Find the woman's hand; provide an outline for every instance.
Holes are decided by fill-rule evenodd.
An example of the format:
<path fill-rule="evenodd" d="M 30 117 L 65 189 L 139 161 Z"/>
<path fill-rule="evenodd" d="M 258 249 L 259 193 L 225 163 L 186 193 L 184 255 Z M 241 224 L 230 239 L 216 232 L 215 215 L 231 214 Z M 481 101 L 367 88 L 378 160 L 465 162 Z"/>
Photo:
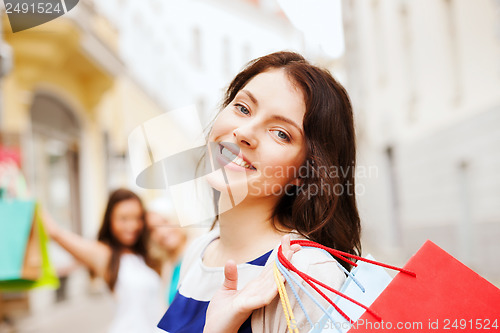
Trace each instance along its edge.
<path fill-rule="evenodd" d="M 237 271 L 237 267 L 234 261 L 231 260 L 226 263 L 224 270 L 225 278 L 223 285 L 216 293 L 210 302 L 207 311 L 204 333 L 210 333 L 214 332 L 221 333 L 237 332 L 240 327 L 251 314 L 253 310 L 260 308 L 269 304 L 276 296 L 278 291 L 273 274 L 273 265 L 267 265 L 259 276 L 250 282 L 242 290 L 237 290 L 238 275 Z M 281 243 L 284 255 L 290 260 L 295 252 L 300 251 L 300 246 L 296 245 L 290 246 L 290 239 L 288 234 L 282 238 Z"/>
<path fill-rule="evenodd" d="M 41 212 L 41 219 L 44 226 L 45 231 L 46 231 L 50 238 L 56 238 L 57 235 L 60 230 L 60 228 L 57 223 L 46 209 L 42 207 Z"/>

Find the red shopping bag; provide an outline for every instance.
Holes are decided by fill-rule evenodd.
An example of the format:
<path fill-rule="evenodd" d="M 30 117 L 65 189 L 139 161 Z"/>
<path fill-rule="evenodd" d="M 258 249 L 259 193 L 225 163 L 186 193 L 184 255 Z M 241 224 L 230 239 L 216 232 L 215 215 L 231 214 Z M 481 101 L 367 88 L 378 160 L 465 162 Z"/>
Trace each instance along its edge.
<path fill-rule="evenodd" d="M 348 332 L 395 332 L 399 331 L 420 332 L 500 332 L 500 290 L 439 247 L 428 240 L 403 268 L 416 273 L 416 277 L 398 273 L 389 285 L 372 304 L 369 309 L 381 316 L 382 320 L 376 318 L 367 310 L 352 327 Z"/>

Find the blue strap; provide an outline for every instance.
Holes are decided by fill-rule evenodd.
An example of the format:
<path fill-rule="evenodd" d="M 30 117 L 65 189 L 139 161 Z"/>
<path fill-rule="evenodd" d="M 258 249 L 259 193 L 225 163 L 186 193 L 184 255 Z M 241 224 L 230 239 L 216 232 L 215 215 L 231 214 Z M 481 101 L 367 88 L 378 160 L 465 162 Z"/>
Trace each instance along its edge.
<path fill-rule="evenodd" d="M 276 261 L 278 269 L 285 278 L 291 289 L 301 308 L 305 315 L 307 320 L 311 326 L 312 328 L 314 325 L 307 312 L 295 288 L 291 282 L 293 281 L 295 284 L 299 284 L 297 282 L 290 274 L 282 265 L 279 261 L 279 260 L 276 259 Z"/>
<path fill-rule="evenodd" d="M 332 323 L 336 322 L 331 315 L 311 294 L 307 289 L 293 277 L 276 257 L 276 263 L 278 268 L 287 281 L 288 282 L 290 280 L 298 286 L 316 305 L 328 316 Z M 301 300 L 298 295 L 294 291 L 294 296 L 295 296 L 306 317 L 312 328 L 314 327 L 310 318 L 305 310 L 304 306 Z M 291 283 L 288 284 L 291 286 Z"/>

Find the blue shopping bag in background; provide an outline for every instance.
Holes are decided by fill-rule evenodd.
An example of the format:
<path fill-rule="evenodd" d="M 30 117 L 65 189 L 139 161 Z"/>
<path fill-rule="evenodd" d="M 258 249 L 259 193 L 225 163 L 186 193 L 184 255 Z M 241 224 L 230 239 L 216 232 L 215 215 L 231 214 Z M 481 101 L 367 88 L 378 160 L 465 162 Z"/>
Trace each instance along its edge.
<path fill-rule="evenodd" d="M 35 235 L 36 232 L 34 223 L 35 203 L 33 200 L 6 200 L 0 199 L 0 281 L 8 281 L 21 279 L 26 280 L 35 280 L 40 276 L 41 258 L 37 253 L 36 248 L 38 241 Z"/>
<path fill-rule="evenodd" d="M 59 280 L 49 257 L 48 248 L 49 238 L 45 232 L 39 211 L 38 204 L 32 200 L 21 200 L 17 199 L 7 200 L 0 199 L 0 290 L 7 291 L 14 291 L 25 290 L 42 287 L 46 287 L 55 289 L 59 287 Z"/>

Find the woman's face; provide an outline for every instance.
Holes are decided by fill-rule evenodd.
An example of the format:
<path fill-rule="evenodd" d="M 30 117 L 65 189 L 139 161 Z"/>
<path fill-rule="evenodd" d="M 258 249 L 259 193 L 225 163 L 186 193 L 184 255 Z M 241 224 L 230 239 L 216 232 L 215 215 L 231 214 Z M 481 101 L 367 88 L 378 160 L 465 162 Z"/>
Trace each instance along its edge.
<path fill-rule="evenodd" d="M 111 231 L 114 236 L 123 246 L 130 247 L 135 244 L 143 231 L 144 226 L 143 215 L 143 210 L 141 204 L 135 199 L 129 199 L 120 202 L 114 206 L 111 216 Z"/>
<path fill-rule="evenodd" d="M 304 115 L 306 110 L 302 92 L 294 87 L 282 69 L 272 69 L 259 74 L 249 81 L 237 94 L 232 102 L 221 111 L 214 124 L 209 137 L 211 160 L 223 167 L 225 172 L 225 178 L 220 172 L 210 174 L 207 178 L 212 187 L 223 192 L 227 192 L 226 178 L 233 196 L 237 192 L 245 194 L 245 198 L 256 197 L 283 196 L 286 184 L 298 184 L 297 176 L 299 168 L 305 160 L 305 140 L 302 126 Z"/>
<path fill-rule="evenodd" d="M 175 251 L 185 243 L 186 239 L 186 234 L 185 230 L 181 227 L 172 225 L 167 219 L 160 214 L 153 212 L 147 212 L 147 220 L 148 226 L 151 231 L 151 239 L 155 242 L 165 250 L 169 252 Z"/>

